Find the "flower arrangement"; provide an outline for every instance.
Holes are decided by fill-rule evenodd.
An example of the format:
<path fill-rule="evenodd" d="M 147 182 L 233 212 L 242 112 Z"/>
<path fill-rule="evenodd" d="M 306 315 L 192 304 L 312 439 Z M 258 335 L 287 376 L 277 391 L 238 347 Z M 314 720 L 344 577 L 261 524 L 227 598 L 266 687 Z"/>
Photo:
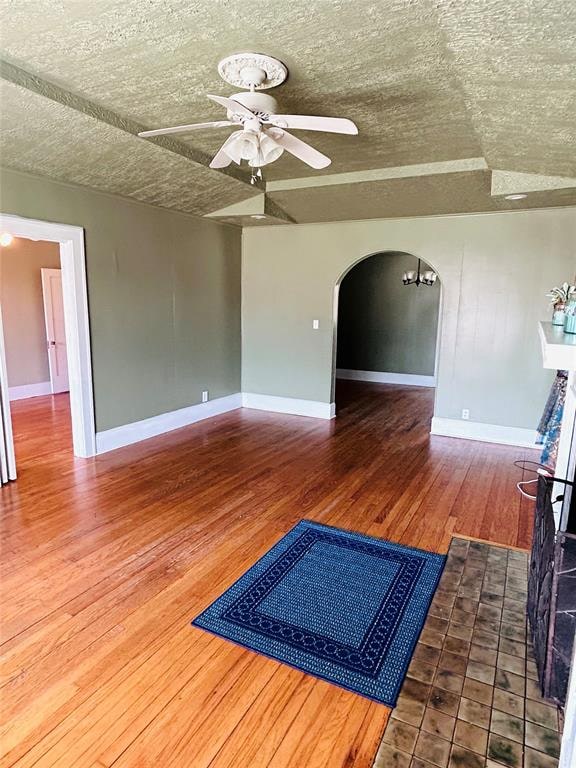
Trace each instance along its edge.
<path fill-rule="evenodd" d="M 558 326 L 565 326 L 566 314 L 567 305 L 571 305 L 576 299 L 576 285 L 565 282 L 559 287 L 554 287 L 547 295 L 553 308 L 552 324 Z"/>
<path fill-rule="evenodd" d="M 558 304 L 566 304 L 575 293 L 576 295 L 576 285 L 572 285 L 567 282 L 564 282 L 561 287 L 553 287 L 547 295 L 550 299 L 551 305 L 555 306 Z"/>

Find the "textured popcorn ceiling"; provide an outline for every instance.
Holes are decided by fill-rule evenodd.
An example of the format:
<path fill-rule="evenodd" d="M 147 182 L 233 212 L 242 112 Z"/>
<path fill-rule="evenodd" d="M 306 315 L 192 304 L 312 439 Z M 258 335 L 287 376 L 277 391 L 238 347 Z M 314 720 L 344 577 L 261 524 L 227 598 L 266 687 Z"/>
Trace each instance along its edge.
<path fill-rule="evenodd" d="M 311 222 L 410 217 L 422 215 L 438 215 L 454 213 L 482 212 L 558 206 L 576 205 L 576 188 L 535 193 L 524 200 L 514 201 L 490 197 L 490 171 L 469 172 L 396 179 L 273 192 L 268 196 L 297 221 L 301 223 Z"/>
<path fill-rule="evenodd" d="M 458 74 L 473 123 L 480 138 L 485 157 L 492 168 L 551 175 L 576 176 L 576 3 L 572 0 L 524 0 L 518 3 L 507 0 L 453 0 L 439 3 L 439 26 L 444 31 L 449 55 Z"/>
<path fill-rule="evenodd" d="M 210 0 L 93 0 L 1 0 L 0 5 L 0 44 L 4 59 L 118 116 L 152 127 L 222 118 L 221 109 L 204 97 L 206 92 L 229 94 L 234 90 L 217 77 L 217 60 L 235 51 L 252 49 L 278 56 L 290 67 L 289 81 L 273 92 L 285 112 L 349 116 L 358 123 L 359 137 L 303 132 L 297 134 L 333 158 L 331 167 L 316 172 L 286 154 L 265 170 L 267 179 L 276 180 L 483 157 L 489 168 L 555 176 L 576 176 L 576 45 L 576 4 L 568 0 L 435 0 Z M 200 163 L 142 140 L 68 106 L 18 86 L 6 85 L 1 94 L 3 119 L 2 160 L 7 165 L 201 214 L 224 207 L 256 193 L 246 182 L 206 168 L 202 158 L 214 154 L 228 133 L 226 129 L 181 135 L 178 139 L 200 157 Z M 407 183 L 333 187 L 316 195 L 309 189 L 270 194 L 278 205 L 289 199 L 290 213 L 298 220 L 333 219 L 336 198 L 339 218 L 356 218 L 361 204 L 366 211 L 399 208 L 416 215 L 430 210 L 426 195 L 407 191 L 422 181 Z M 490 179 L 478 186 L 478 173 L 461 173 L 457 196 L 449 173 L 436 178 L 434 207 L 443 210 L 489 210 L 503 206 L 490 198 Z M 389 205 L 369 197 L 392 186 L 406 198 Z M 560 205 L 557 191 L 539 194 L 540 205 Z M 314 219 L 306 204 L 313 199 Z M 533 205 L 529 199 L 514 207 Z"/>
<path fill-rule="evenodd" d="M 2 137 L 1 160 L 15 168 L 132 197 L 141 201 L 194 213 L 206 213 L 223 204 L 233 203 L 254 193 L 242 182 L 214 173 L 181 157 L 77 112 L 43 98 L 24 89 L 0 81 L 0 93 Z"/>

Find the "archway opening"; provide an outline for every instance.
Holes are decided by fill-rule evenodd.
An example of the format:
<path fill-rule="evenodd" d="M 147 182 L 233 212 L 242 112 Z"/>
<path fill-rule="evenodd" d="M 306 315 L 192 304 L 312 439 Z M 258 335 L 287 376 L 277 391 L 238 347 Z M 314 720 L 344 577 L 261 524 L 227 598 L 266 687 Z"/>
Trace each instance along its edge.
<path fill-rule="evenodd" d="M 440 280 L 433 266 L 410 253 L 395 251 L 382 251 L 368 256 L 353 265 L 339 280 L 336 296 L 333 393 L 337 411 L 359 397 L 366 398 L 391 395 L 390 386 L 426 388 L 428 394 L 422 393 L 421 400 L 433 408 L 438 359 L 441 291 Z M 434 275 L 433 282 L 416 280 L 419 271 L 421 277 Z M 407 272 L 413 282 L 405 285 Z"/>

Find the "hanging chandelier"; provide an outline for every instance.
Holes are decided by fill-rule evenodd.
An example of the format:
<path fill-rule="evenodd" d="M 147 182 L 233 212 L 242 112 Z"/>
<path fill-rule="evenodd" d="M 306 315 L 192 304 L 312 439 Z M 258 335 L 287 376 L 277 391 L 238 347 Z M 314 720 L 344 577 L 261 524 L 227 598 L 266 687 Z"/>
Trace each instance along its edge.
<path fill-rule="evenodd" d="M 425 285 L 430 286 L 434 284 L 437 278 L 437 274 L 432 270 L 421 271 L 421 259 L 418 259 L 417 267 L 417 271 L 411 270 L 405 272 L 402 279 L 404 285 L 414 285 L 417 287 L 422 284 Z"/>

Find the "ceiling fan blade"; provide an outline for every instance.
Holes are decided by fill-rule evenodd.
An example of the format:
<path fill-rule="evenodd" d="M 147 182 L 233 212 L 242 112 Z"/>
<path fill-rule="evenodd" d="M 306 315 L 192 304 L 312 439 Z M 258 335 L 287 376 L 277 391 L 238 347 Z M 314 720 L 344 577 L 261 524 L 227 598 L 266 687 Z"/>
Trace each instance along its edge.
<path fill-rule="evenodd" d="M 213 158 L 208 167 L 216 169 L 227 167 L 232 163 L 232 159 L 225 151 L 229 144 L 236 140 L 238 136 L 243 131 L 235 131 L 225 141 L 220 149 Z"/>
<path fill-rule="evenodd" d="M 318 116 L 298 115 L 290 115 L 276 114 L 270 116 L 270 122 L 275 125 L 281 128 L 286 127 L 292 129 L 299 129 L 357 135 L 358 129 L 354 122 L 346 118 L 339 118 Z"/>
<path fill-rule="evenodd" d="M 220 128 L 235 125 L 230 121 L 224 120 L 222 121 L 216 121 L 177 126 L 173 127 L 150 130 L 139 132 L 138 136 L 146 138 L 147 137 L 163 135 L 181 133 L 207 128 Z"/>
<path fill-rule="evenodd" d="M 244 115 L 244 116 L 254 118 L 254 113 L 249 109 L 239 102 L 233 99 L 214 95 L 207 94 L 208 98 L 224 107 L 231 112 Z"/>
<path fill-rule="evenodd" d="M 331 164 L 331 159 L 314 148 L 312 146 L 283 130 L 275 130 L 269 134 L 274 141 L 296 157 L 315 169 L 321 169 L 326 167 Z M 268 131 L 263 132 L 268 133 Z"/>

